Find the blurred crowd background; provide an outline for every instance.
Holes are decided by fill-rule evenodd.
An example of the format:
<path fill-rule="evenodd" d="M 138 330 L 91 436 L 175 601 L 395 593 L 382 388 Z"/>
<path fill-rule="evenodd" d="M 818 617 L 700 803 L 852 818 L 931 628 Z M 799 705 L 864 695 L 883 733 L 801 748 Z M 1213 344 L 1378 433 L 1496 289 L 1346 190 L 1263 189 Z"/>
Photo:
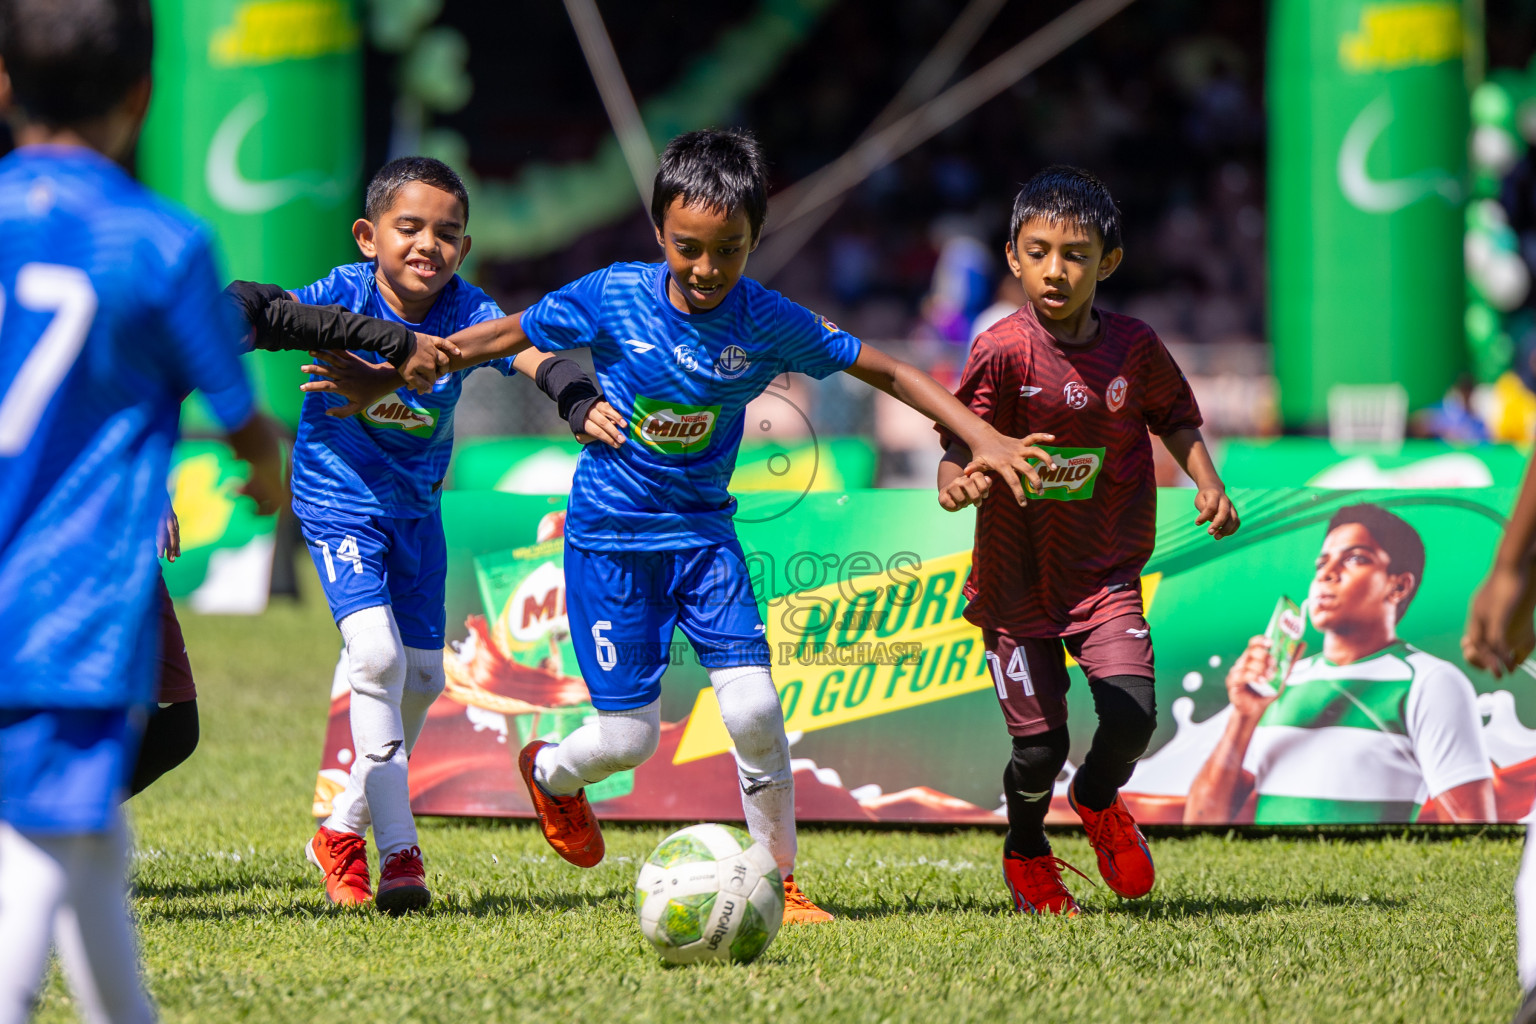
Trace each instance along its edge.
<path fill-rule="evenodd" d="M 1105 180 L 1123 208 L 1126 260 L 1099 292 L 1102 306 L 1144 319 L 1158 331 L 1192 379 L 1214 436 L 1264 436 L 1281 432 L 1266 307 L 1266 62 L 1270 5 L 1158 0 L 1131 4 L 996 97 L 858 184 L 790 257 L 760 255 L 750 273 L 875 344 L 890 347 L 949 383 L 955 380 L 974 334 L 1023 300 L 1002 256 L 1011 199 L 1021 181 L 1051 162 L 1082 164 Z M 361 1 L 362 176 L 392 156 L 421 151 L 449 160 L 470 180 L 475 258 L 465 272 L 511 311 L 612 260 L 656 258 L 652 233 L 565 6 L 408 0 Z M 835 160 L 861 137 L 970 4 L 963 0 L 772 0 L 710 9 L 669 2 L 598 4 L 615 52 L 653 138 L 701 123 L 747 126 L 759 135 L 771 160 L 776 192 Z M 1536 318 L 1528 268 L 1536 258 L 1536 172 L 1525 152 L 1536 131 L 1536 88 L 1527 68 L 1536 47 L 1536 0 L 1472 0 L 1462 7 L 1469 31 L 1484 27 L 1473 73 L 1504 90 L 1472 89 L 1471 164 L 1482 203 L 1469 206 L 1469 374 L 1440 408 L 1415 417 L 1409 432 L 1458 440 L 1524 439 L 1536 422 Z M 835 379 L 790 384 L 757 422 L 769 437 L 862 435 L 877 442 L 881 483 L 929 486 L 930 434 L 861 387 Z M 460 435 L 557 434 L 560 423 L 524 383 L 476 374 L 458 418 Z M 1060 14 L 1064 6 L 995 1 L 980 34 L 945 82 L 960 80 Z M 1478 292 L 1483 263 L 1495 284 Z M 1488 124 L 1504 135 L 1478 138 Z"/>

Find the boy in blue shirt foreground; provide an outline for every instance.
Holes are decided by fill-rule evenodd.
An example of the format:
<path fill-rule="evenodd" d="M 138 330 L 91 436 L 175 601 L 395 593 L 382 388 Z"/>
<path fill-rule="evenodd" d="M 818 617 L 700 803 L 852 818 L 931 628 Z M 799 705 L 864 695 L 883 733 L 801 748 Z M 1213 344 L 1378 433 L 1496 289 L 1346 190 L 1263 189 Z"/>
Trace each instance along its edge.
<path fill-rule="evenodd" d="M 159 663 L 157 524 L 167 509 L 166 478 L 182 397 L 198 387 L 252 475 L 244 490 L 268 514 L 286 500 L 277 436 L 255 411 L 252 391 L 239 362 L 239 326 L 221 295 L 210 233 L 187 213 L 148 192 L 116 163 L 131 155 L 149 100 L 152 30 L 146 0 L 0 0 L 0 109 L 11 105 L 19 148 L 0 163 L 0 228 L 9 242 L 0 256 L 0 634 L 0 963 L 0 1024 L 25 1021 L 55 943 L 84 1016 L 91 1021 L 148 1022 L 154 1014 L 139 982 L 133 930 L 126 911 L 127 832 L 118 808 L 127 786 Z"/>

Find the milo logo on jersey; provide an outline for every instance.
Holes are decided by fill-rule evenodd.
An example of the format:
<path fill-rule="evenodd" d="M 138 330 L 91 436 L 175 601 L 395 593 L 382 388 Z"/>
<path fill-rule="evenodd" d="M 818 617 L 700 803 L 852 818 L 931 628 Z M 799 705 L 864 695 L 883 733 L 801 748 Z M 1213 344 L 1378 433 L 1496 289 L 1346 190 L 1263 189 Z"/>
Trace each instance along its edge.
<path fill-rule="evenodd" d="M 636 396 L 631 434 L 653 451 L 664 454 L 679 454 L 699 452 L 707 448 L 718 420 L 721 406 L 696 406 Z"/>
<path fill-rule="evenodd" d="M 417 408 L 406 404 L 395 394 L 391 394 L 365 409 L 362 416 L 372 426 L 402 430 L 414 436 L 425 438 L 432 437 L 441 410 Z"/>
<path fill-rule="evenodd" d="M 1093 497 L 1095 481 L 1102 468 L 1106 449 L 1102 447 L 1092 448 L 1075 448 L 1040 445 L 1052 457 L 1049 465 L 1037 463 L 1043 491 L 1032 497 L 1059 500 L 1081 500 Z"/>

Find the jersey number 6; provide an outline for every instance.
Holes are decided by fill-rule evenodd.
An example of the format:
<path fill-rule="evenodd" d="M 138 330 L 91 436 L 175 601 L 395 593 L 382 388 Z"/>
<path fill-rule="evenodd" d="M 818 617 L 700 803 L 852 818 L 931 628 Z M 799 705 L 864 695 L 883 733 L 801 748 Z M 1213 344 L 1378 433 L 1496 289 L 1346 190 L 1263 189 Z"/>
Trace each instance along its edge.
<path fill-rule="evenodd" d="M 604 631 L 612 628 L 612 622 L 608 620 L 600 620 L 593 625 L 591 631 L 595 646 L 599 665 L 604 672 L 611 671 L 617 664 L 617 650 L 614 644 L 603 635 Z"/>

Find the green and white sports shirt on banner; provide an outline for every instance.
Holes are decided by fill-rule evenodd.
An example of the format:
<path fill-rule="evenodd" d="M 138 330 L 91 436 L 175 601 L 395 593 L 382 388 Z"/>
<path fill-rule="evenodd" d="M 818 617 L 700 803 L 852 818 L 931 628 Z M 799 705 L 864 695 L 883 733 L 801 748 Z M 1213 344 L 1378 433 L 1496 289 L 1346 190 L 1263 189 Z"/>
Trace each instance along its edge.
<path fill-rule="evenodd" d="M 1321 655 L 1300 661 L 1279 696 L 1260 719 L 1245 757 L 1244 768 L 1255 776 L 1256 824 L 1401 822 L 1414 820 L 1419 807 L 1432 795 L 1493 775 L 1474 689 L 1466 675 L 1453 664 L 1399 642 L 1377 654 L 1345 666 L 1334 665 Z"/>

